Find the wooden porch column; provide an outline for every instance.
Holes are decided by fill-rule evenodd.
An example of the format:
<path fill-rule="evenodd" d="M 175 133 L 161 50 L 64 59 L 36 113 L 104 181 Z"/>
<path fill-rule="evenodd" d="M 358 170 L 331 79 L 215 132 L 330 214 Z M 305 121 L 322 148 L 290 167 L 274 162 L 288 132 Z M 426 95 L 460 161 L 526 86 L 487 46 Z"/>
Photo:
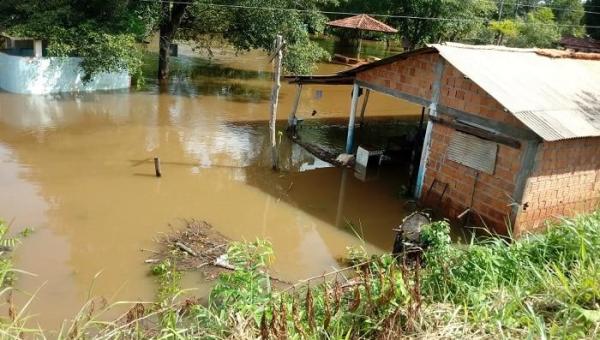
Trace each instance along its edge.
<path fill-rule="evenodd" d="M 431 119 L 429 119 L 427 125 L 418 172 L 414 195 L 416 199 L 419 199 L 422 193 L 422 189 L 425 177 L 426 168 L 431 144 L 431 136 L 433 127 L 433 123 Z M 432 99 L 429 108 L 429 117 L 437 117 L 437 107 L 440 99 L 441 91 L 441 85 L 445 64 L 441 56 L 439 56 L 439 60 L 436 64 L 434 82 L 432 88 Z"/>
<path fill-rule="evenodd" d="M 346 145 L 346 153 L 351 154 L 353 150 L 354 136 L 354 131 L 356 114 L 359 96 L 359 92 L 360 88 L 358 84 L 354 82 L 353 88 L 351 106 L 349 121 L 348 128 L 347 140 Z"/>
<path fill-rule="evenodd" d="M 289 115 L 288 120 L 288 127 L 294 127 L 296 124 L 296 115 L 299 105 L 301 97 L 301 94 L 303 86 L 302 84 L 298 84 L 297 87 L 296 95 L 292 110 Z"/>

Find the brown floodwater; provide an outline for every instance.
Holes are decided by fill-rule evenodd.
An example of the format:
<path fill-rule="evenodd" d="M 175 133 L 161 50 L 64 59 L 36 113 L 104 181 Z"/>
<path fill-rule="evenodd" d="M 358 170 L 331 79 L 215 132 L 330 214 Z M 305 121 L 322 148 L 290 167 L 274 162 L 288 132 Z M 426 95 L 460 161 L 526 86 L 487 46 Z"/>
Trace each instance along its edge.
<path fill-rule="evenodd" d="M 175 71 L 168 88 L 162 90 L 150 80 L 142 90 L 44 96 L 27 96 L 0 92 L 0 216 L 12 224 L 12 233 L 31 226 L 35 230 L 15 252 L 15 266 L 37 276 L 18 275 L 17 288 L 22 291 L 20 302 L 39 288 L 29 312 L 44 329 L 59 329 L 61 321 L 74 315 L 87 299 L 91 287 L 93 296 L 103 296 L 111 300 L 152 300 L 155 286 L 144 259 L 152 255 L 139 250 L 156 248 L 154 240 L 158 235 L 181 225 L 183 219 L 204 219 L 226 236 L 235 240 L 269 239 L 273 244 L 276 255 L 273 271 L 282 279 L 295 280 L 319 274 L 338 266 L 336 259 L 344 255 L 347 246 L 361 244 L 360 235 L 370 252 L 389 250 L 393 242 L 392 228 L 405 216 L 405 202 L 398 195 L 406 180 L 403 169 L 383 169 L 376 180 L 364 182 L 356 178 L 352 171 L 332 167 L 282 138 L 280 155 L 282 171 L 277 173 L 270 170 L 267 120 L 269 115 L 270 67 L 265 56 L 258 52 L 244 55 L 220 54 L 212 62 L 190 57 L 177 58 Z M 350 102 L 350 87 L 312 86 L 303 93 L 299 114 L 305 121 L 300 133 L 342 149 L 345 124 Z M 419 108 L 375 93 L 371 96 L 366 118 L 386 116 L 411 120 L 419 114 Z M 286 120 L 294 97 L 294 87 L 286 84 L 282 87 L 279 118 Z M 185 285 L 195 287 L 201 296 L 208 284 L 200 275 L 190 274 Z M 153 165 L 150 159 L 156 155 L 162 159 L 163 178 L 153 178 Z M 320 74 L 340 70 L 344 66 L 325 64 L 319 67 Z"/>

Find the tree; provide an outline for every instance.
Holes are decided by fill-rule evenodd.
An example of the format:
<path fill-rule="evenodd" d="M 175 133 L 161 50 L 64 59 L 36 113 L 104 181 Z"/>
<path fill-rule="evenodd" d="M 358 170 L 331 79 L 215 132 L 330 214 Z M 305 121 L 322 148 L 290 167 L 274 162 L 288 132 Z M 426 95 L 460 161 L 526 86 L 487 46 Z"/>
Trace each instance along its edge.
<path fill-rule="evenodd" d="M 172 42 L 177 32 L 188 7 L 191 3 L 192 0 L 184 0 L 180 2 L 172 3 L 169 1 L 162 1 L 160 9 L 159 45 L 158 79 L 162 80 L 166 80 L 169 73 L 169 59 Z"/>
<path fill-rule="evenodd" d="M 552 10 L 554 14 L 555 20 L 559 26 L 560 32 L 562 36 L 583 36 L 585 29 L 582 24 L 584 13 L 584 8 L 581 0 L 549 0 L 545 2 Z"/>
<path fill-rule="evenodd" d="M 83 58 L 81 66 L 85 73 L 85 79 L 89 80 L 95 73 L 117 71 L 126 69 L 135 77 L 141 73 L 141 55 L 136 45 L 145 33 L 147 25 L 143 18 L 145 7 L 144 3 L 124 0 L 5 0 L 0 3 L 0 28 L 12 35 L 42 39 L 48 42 L 47 53 L 51 56 L 78 56 Z"/>
<path fill-rule="evenodd" d="M 173 40 L 178 38 L 195 41 L 201 47 L 205 34 L 217 35 L 240 51 L 255 48 L 270 50 L 272 41 L 277 34 L 283 34 L 287 41 L 285 65 L 287 70 L 295 72 L 308 72 L 317 60 L 327 57 L 326 52 L 309 39 L 309 33 L 322 31 L 325 17 L 316 11 L 316 4 L 326 4 L 331 0 L 307 0 L 299 4 L 292 0 L 161 0 L 151 1 L 129 0 L 2 0 L 0 4 L 0 28 L 13 34 L 48 40 L 48 54 L 52 56 L 83 56 L 82 67 L 88 80 L 97 72 L 127 69 L 132 75 L 141 74 L 142 56 L 136 45 L 149 34 L 158 30 L 160 36 L 158 74 L 159 79 L 167 79 L 169 70 L 169 54 Z"/>
<path fill-rule="evenodd" d="M 559 28 L 554 19 L 554 14 L 551 8 L 541 7 L 527 14 L 527 16 L 525 20 L 519 22 L 519 34 L 514 38 L 509 40 L 509 45 L 520 47 L 529 47 L 548 48 L 555 47 L 561 36 Z"/>
<path fill-rule="evenodd" d="M 403 39 L 405 49 L 414 49 L 426 43 L 444 40 L 460 40 L 469 34 L 485 22 L 486 18 L 496 9 L 494 3 L 487 0 L 387 0 L 371 1 L 349 0 L 340 4 L 338 11 L 372 13 L 395 16 L 412 17 L 410 18 L 396 18 L 390 17 L 386 22 L 398 30 Z"/>
<path fill-rule="evenodd" d="M 586 11 L 584 19 L 585 25 L 588 26 L 586 29 L 588 34 L 595 39 L 600 40 L 600 24 L 600 14 L 594 14 L 600 12 L 600 0 L 588 0 L 585 4 L 585 11 Z M 589 27 L 594 25 L 596 27 Z M 595 13 L 589 13 L 593 11 Z"/>
<path fill-rule="evenodd" d="M 180 2 L 171 3 L 166 1 L 162 3 L 160 37 L 159 79 L 163 80 L 168 78 L 168 52 L 173 39 L 179 38 L 196 42 L 198 47 L 209 47 L 204 38 L 207 34 L 213 38 L 217 34 L 240 51 L 255 49 L 271 50 L 273 41 L 277 34 L 282 34 L 287 42 L 284 66 L 287 71 L 298 73 L 309 72 L 316 61 L 328 57 L 325 51 L 309 39 L 309 33 L 322 32 L 325 17 L 316 11 L 316 5 L 330 2 L 326 0 L 307 0 L 300 4 L 293 0 L 218 0 L 214 1 L 200 0 L 185 0 Z"/>
<path fill-rule="evenodd" d="M 497 44 L 502 46 L 505 38 L 512 39 L 516 38 L 519 33 L 519 27 L 517 23 L 513 20 L 506 19 L 501 21 L 494 21 L 490 23 L 490 29 L 496 33 L 497 37 Z"/>

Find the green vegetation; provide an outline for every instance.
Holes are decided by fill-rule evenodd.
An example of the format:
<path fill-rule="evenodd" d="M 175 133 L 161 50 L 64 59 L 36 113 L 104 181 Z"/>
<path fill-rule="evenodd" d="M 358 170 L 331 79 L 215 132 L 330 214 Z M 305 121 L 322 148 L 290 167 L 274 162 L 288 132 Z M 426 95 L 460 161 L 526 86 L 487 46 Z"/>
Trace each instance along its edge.
<path fill-rule="evenodd" d="M 585 13 L 584 20 L 586 26 L 600 26 L 600 15 L 594 13 L 600 12 L 600 0 L 589 0 L 585 2 L 585 11 L 588 13 Z M 600 40 L 600 28 L 596 27 L 596 28 L 587 27 L 587 32 L 591 37 L 595 39 Z"/>
<path fill-rule="evenodd" d="M 262 1 L 243 0 L 229 1 L 186 0 L 180 1 L 73 0 L 9 0 L 0 2 L 0 30 L 16 36 L 42 39 L 48 41 L 47 52 L 48 56 L 78 56 L 83 58 L 82 67 L 88 80 L 98 72 L 116 71 L 126 69 L 137 79 L 141 79 L 142 53 L 138 45 L 155 33 L 160 34 L 159 73 L 161 79 L 168 77 L 169 50 L 173 39 L 180 39 L 192 42 L 201 48 L 210 48 L 212 44 L 206 42 L 215 41 L 229 43 L 239 51 L 254 49 L 271 50 L 274 38 L 278 34 L 284 35 L 287 44 L 284 62 L 285 68 L 291 72 L 305 73 L 311 71 L 316 61 L 328 58 L 328 54 L 309 38 L 309 34 L 322 32 L 326 18 L 314 10 L 325 1 L 317 0 L 303 1 L 301 11 L 290 11 L 286 9 L 297 7 L 295 2 L 278 0 Z M 257 6 L 273 8 L 273 10 L 253 9 Z"/>
<path fill-rule="evenodd" d="M 248 51 L 252 49 L 261 49 L 270 53 L 273 47 L 273 43 L 276 35 L 280 34 L 284 36 L 286 43 L 286 49 L 284 55 L 284 68 L 293 73 L 308 73 L 312 71 L 315 62 L 328 58 L 328 54 L 315 42 L 310 40 L 310 34 L 315 34 L 323 32 L 327 18 L 316 11 L 320 4 L 329 2 L 329 0 L 321 1 L 316 0 L 302 1 L 300 9 L 296 1 L 288 0 L 257 0 L 216 1 L 217 4 L 233 5 L 247 8 L 214 7 L 215 1 L 197 1 L 197 5 L 191 7 L 188 20 L 184 23 L 186 29 L 182 30 L 181 36 L 193 41 L 199 41 L 201 46 L 207 40 L 196 35 L 190 36 L 185 32 L 198 33 L 219 32 L 226 41 L 240 51 Z M 304 12 L 285 10 L 296 7 Z"/>
<path fill-rule="evenodd" d="M 0 31 L 19 37 L 39 38 L 48 41 L 47 54 L 51 57 L 78 56 L 83 58 L 82 67 L 87 79 L 100 72 L 127 70 L 135 77 L 141 77 L 141 53 L 136 44 L 148 33 L 147 13 L 148 7 L 145 2 L 113 0 L 8 0 L 0 2 Z"/>
<path fill-rule="evenodd" d="M 238 269 L 220 275 L 207 304 L 201 304 L 189 299 L 182 303 L 176 302 L 183 293 L 177 285 L 179 275 L 169 262 L 163 262 L 154 269 L 160 283 L 156 328 L 144 328 L 134 320 L 130 325 L 138 337 L 175 338 L 288 338 L 292 339 L 317 338 L 346 339 L 415 337 L 434 338 L 528 338 L 597 338 L 600 326 L 600 264 L 597 255 L 600 250 L 600 211 L 590 215 L 562 221 L 543 234 L 529 236 L 511 243 L 499 238 L 492 238 L 467 245 L 458 245 L 450 243 L 449 228 L 447 222 L 436 222 L 423 229 L 422 240 L 425 250 L 421 257 L 400 263 L 390 255 L 367 257 L 362 251 L 352 250 L 352 268 L 283 289 L 272 289 L 267 270 L 273 254 L 268 242 L 234 243 L 228 253 L 230 261 Z M 133 333 L 115 333 L 113 328 L 111 336 Z"/>
<path fill-rule="evenodd" d="M 593 26 L 600 16 L 588 13 L 584 21 L 584 4 L 579 0 L 506 0 L 500 1 L 478 0 L 386 0 L 380 1 L 342 0 L 339 6 L 330 5 L 327 9 L 348 12 L 374 13 L 391 16 L 378 18 L 399 29 L 399 36 L 379 36 L 383 39 L 402 39 L 405 49 L 414 49 L 428 43 L 443 41 L 459 41 L 481 44 L 502 44 L 518 47 L 537 47 L 541 48 L 556 47 L 561 36 L 582 36 L 585 31 L 585 24 Z M 599 12 L 591 6 L 596 0 L 591 0 L 586 3 L 588 12 Z M 590 33 L 597 32 L 590 29 Z"/>
<path fill-rule="evenodd" d="M 543 234 L 527 236 L 513 243 L 500 238 L 489 238 L 465 245 L 451 244 L 447 222 L 436 222 L 424 228 L 421 239 L 424 250 L 420 256 L 407 254 L 402 264 L 390 255 L 367 256 L 361 249 L 351 249 L 351 266 L 296 285 L 274 289 L 268 271 L 273 255 L 270 244 L 265 241 L 232 244 L 228 250 L 228 261 L 237 269 L 220 275 L 206 304 L 194 298 L 184 298 L 187 293 L 179 288 L 180 274 L 168 259 L 154 267 L 153 272 L 159 283 L 156 303 L 152 305 L 137 304 L 121 318 L 111 323 L 98 321 L 99 316 L 107 310 L 105 301 L 91 300 L 71 323 L 60 332 L 59 338 L 79 339 L 100 338 L 221 339 L 225 338 L 354 339 L 418 337 L 423 338 L 597 338 L 600 327 L 600 262 L 597 255 L 600 250 L 600 211 L 556 223 Z M 32 334 L 42 336 L 39 330 L 27 330 L 21 311 L 18 316 L 11 304 L 12 316 L 0 324 L 0 332 L 6 335 Z"/>
<path fill-rule="evenodd" d="M 500 1 L 478 0 L 314 0 L 298 2 L 293 0 L 195 0 L 169 1 L 87 0 L 5 0 L 0 3 L 0 30 L 14 35 L 45 39 L 48 43 L 47 54 L 51 56 L 79 56 L 84 58 L 82 66 L 88 80 L 96 73 L 126 69 L 137 79 L 141 79 L 142 55 L 139 48 L 140 43 L 156 33 L 160 36 L 158 72 L 159 79 L 169 79 L 169 55 L 172 42 L 177 39 L 188 41 L 200 48 L 210 50 L 215 43 L 232 45 L 238 52 L 253 49 L 271 50 L 275 35 L 282 34 L 286 41 L 284 68 L 291 73 L 310 73 L 316 62 L 329 58 L 328 53 L 309 37 L 323 33 L 326 21 L 348 15 L 334 13 L 370 13 L 382 15 L 378 18 L 399 29 L 398 35 L 369 34 L 371 38 L 401 40 L 406 49 L 414 49 L 428 43 L 443 41 L 461 41 L 482 44 L 498 43 L 520 47 L 556 47 L 561 35 L 583 36 L 586 26 L 598 26 L 598 0 L 589 0 L 583 4 L 580 0 L 506 0 Z M 348 38 L 348 30 L 331 30 L 336 35 Z M 586 31 L 593 36 L 598 37 L 598 29 L 590 27 Z"/>
<path fill-rule="evenodd" d="M 13 302 L 13 290 L 12 286 L 14 283 L 16 273 L 21 272 L 13 267 L 12 261 L 10 256 L 15 247 L 21 243 L 20 237 L 26 237 L 31 233 L 31 229 L 27 228 L 22 231 L 18 237 L 12 237 L 8 236 L 9 226 L 5 221 L 0 220 L 0 297 L 6 300 L 7 316 L 0 316 L 0 334 L 2 338 L 15 338 L 24 336 L 26 334 L 38 334 L 38 330 L 29 329 L 25 326 L 29 318 L 26 313 L 27 307 L 31 302 L 31 298 L 22 309 L 17 310 Z"/>

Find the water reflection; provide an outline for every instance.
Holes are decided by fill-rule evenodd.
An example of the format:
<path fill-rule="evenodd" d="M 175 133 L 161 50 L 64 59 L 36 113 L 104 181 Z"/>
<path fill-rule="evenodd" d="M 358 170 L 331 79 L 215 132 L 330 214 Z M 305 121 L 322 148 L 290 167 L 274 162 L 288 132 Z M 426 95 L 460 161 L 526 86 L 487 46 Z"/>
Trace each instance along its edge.
<path fill-rule="evenodd" d="M 361 243 L 346 227 L 350 221 L 362 235 L 371 251 L 392 246 L 391 230 L 403 216 L 402 202 L 396 197 L 404 176 L 399 169 L 384 170 L 379 181 L 366 183 L 338 168 L 333 168 L 283 138 L 280 148 L 282 172 L 270 171 L 269 141 L 267 135 L 268 101 L 251 95 L 252 100 L 234 100 L 235 94 L 216 91 L 203 77 L 265 89 L 270 87 L 266 63 L 244 62 L 238 58 L 222 62 L 223 76 L 210 67 L 194 69 L 191 78 L 173 82 L 167 94 L 151 83 L 142 91 L 94 93 L 52 96 L 25 96 L 0 92 L 0 216 L 14 220 L 14 226 L 35 226 L 38 231 L 18 250 L 16 267 L 38 274 L 37 278 L 19 279 L 19 288 L 31 293 L 47 280 L 32 307 L 32 312 L 41 314 L 37 320 L 46 328 L 56 328 L 63 318 L 75 314 L 85 299 L 93 278 L 101 270 L 103 275 L 94 283 L 96 294 L 128 300 L 152 298 L 154 285 L 143 262 L 146 256 L 139 249 L 152 248 L 155 235 L 178 226 L 182 218 L 205 219 L 226 236 L 236 240 L 266 238 L 272 241 L 278 257 L 274 268 L 282 278 L 293 280 L 317 274 L 337 265 L 336 258 L 345 254 L 346 246 Z M 339 147 L 335 136 L 344 134 L 343 123 L 349 104 L 349 87 L 325 89 L 326 95 L 319 101 L 306 92 L 300 112 L 308 118 L 300 131 L 302 137 L 328 143 L 332 149 Z M 378 101 L 374 95 L 373 105 L 367 115 L 379 116 L 417 113 L 419 109 L 383 97 Z M 286 85 L 282 90 L 280 107 L 284 121 L 292 104 L 294 88 Z M 154 178 L 151 158 L 159 156 L 163 164 L 163 179 Z M 319 110 L 318 118 L 338 119 L 331 129 L 309 117 L 313 109 Z"/>

